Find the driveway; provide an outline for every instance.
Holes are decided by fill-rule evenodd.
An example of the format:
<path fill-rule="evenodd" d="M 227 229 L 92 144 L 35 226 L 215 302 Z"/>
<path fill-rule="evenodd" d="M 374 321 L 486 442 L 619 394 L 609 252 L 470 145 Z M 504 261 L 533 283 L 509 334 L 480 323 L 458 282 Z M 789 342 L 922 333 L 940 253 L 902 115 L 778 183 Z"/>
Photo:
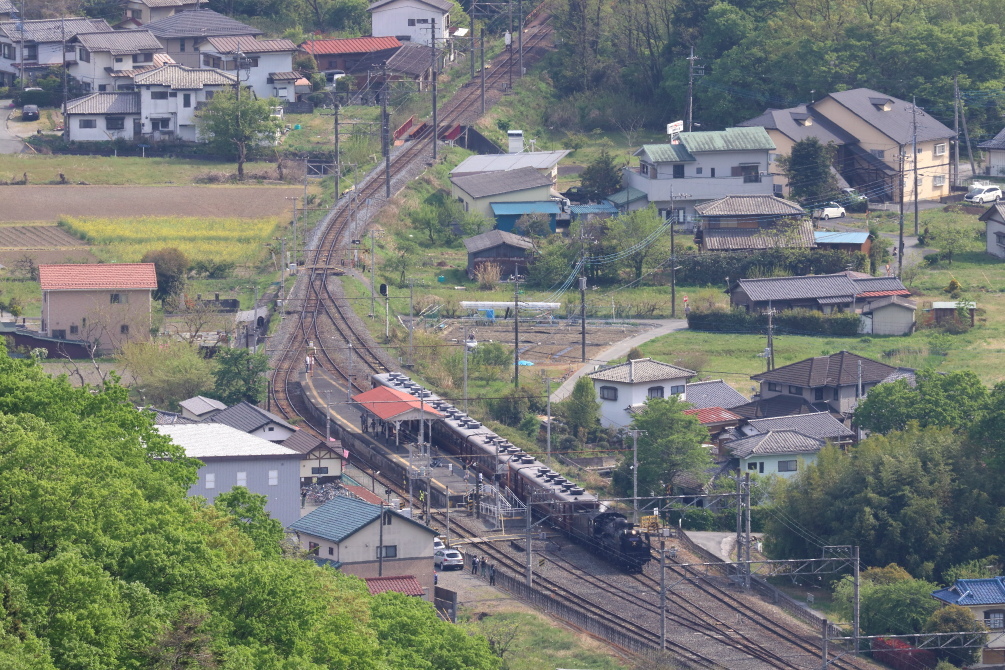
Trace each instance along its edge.
<path fill-rule="evenodd" d="M 21 153 L 25 148 L 25 144 L 17 137 L 10 133 L 7 126 L 10 122 L 10 116 L 17 112 L 10 100 L 0 100 L 0 119 L 2 119 L 2 123 L 0 123 L 0 153 L 8 154 Z"/>

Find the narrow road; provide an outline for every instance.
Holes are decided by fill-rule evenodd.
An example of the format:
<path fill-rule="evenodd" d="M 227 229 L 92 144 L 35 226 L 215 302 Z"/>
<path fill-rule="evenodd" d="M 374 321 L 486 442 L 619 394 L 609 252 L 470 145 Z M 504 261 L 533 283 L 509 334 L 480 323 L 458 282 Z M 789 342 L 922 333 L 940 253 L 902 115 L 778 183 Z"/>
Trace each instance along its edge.
<path fill-rule="evenodd" d="M 11 121 L 11 116 L 19 114 L 17 110 L 11 106 L 11 100 L 0 100 L 0 117 L 3 121 L 0 125 L 0 153 L 9 154 L 20 153 L 24 151 L 25 145 L 21 139 L 10 133 L 8 125 L 17 121 Z"/>

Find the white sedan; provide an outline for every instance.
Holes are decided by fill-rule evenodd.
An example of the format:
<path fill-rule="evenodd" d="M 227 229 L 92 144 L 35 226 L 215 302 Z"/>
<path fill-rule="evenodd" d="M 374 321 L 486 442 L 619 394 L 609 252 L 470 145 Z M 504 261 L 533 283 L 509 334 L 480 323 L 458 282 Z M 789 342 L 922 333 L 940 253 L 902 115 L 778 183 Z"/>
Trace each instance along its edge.
<path fill-rule="evenodd" d="M 846 213 L 844 207 L 834 202 L 830 202 L 813 211 L 813 218 L 828 220 L 834 218 L 840 218 L 844 217 Z"/>

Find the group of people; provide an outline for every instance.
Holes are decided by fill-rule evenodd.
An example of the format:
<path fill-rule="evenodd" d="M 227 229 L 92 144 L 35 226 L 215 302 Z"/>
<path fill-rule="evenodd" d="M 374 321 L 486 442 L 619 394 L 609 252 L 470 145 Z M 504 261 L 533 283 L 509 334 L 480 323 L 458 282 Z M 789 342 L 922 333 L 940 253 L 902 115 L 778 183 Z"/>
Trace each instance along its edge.
<path fill-rule="evenodd" d="M 483 577 L 488 577 L 490 586 L 495 586 L 496 567 L 494 563 L 489 563 L 487 557 L 474 555 L 472 558 L 471 574 Z"/>

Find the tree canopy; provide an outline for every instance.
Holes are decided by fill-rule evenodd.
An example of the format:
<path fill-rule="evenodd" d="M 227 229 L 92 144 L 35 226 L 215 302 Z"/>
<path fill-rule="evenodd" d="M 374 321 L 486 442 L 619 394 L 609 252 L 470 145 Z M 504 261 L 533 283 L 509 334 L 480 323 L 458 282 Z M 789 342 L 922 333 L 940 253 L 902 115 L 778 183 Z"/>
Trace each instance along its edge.
<path fill-rule="evenodd" d="M 933 427 L 949 427 L 959 429 L 968 429 L 972 427 L 987 406 L 990 398 L 988 390 L 974 372 L 962 371 L 941 374 L 931 370 L 921 370 L 916 375 L 916 382 L 913 387 L 904 380 L 878 385 L 870 390 L 855 412 L 855 423 L 870 432 L 885 433 L 896 430 L 904 430 L 912 420 L 922 428 Z"/>
<path fill-rule="evenodd" d="M 833 197 L 837 190 L 837 180 L 831 168 L 836 148 L 833 144 L 824 145 L 816 137 L 810 137 L 794 143 L 789 155 L 779 159 L 778 162 L 789 183 L 792 198 L 811 207 L 821 205 Z"/>
<path fill-rule="evenodd" d="M 233 348 L 219 350 L 214 358 L 216 366 L 213 373 L 214 385 L 209 395 L 228 405 L 234 405 L 244 401 L 256 404 L 266 399 L 267 387 L 268 357 L 264 354 L 256 354 L 246 349 Z"/>
<path fill-rule="evenodd" d="M 239 180 L 244 180 L 244 166 L 248 159 L 248 154 L 255 146 L 274 144 L 281 123 L 278 118 L 271 116 L 271 108 L 278 102 L 274 99 L 255 99 L 249 91 L 239 95 L 229 90 L 217 93 L 203 108 L 196 112 L 201 135 L 215 150 L 226 156 L 234 158 L 237 163 Z"/>

